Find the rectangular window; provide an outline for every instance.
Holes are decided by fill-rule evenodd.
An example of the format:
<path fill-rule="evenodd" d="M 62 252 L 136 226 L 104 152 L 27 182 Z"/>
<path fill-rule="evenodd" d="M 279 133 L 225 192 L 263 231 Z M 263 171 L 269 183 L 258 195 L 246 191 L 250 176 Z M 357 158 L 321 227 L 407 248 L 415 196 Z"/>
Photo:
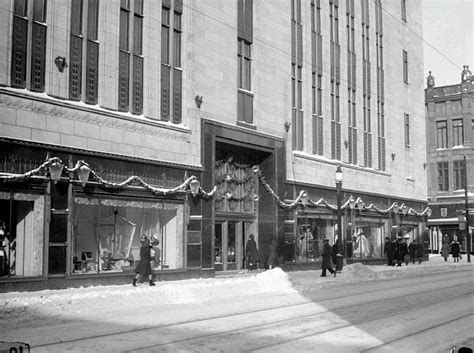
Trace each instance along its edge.
<path fill-rule="evenodd" d="M 401 0 L 401 16 L 402 20 L 406 22 L 407 20 L 406 2 L 406 1 L 407 0 Z"/>
<path fill-rule="evenodd" d="M 447 148 L 448 139 L 447 130 L 447 122 L 448 121 L 445 120 L 441 121 L 437 121 L 436 124 L 436 138 L 437 148 Z"/>
<path fill-rule="evenodd" d="M 405 146 L 408 147 L 410 146 L 410 122 L 409 115 L 405 113 L 404 116 L 404 123 L 405 141 Z"/>
<path fill-rule="evenodd" d="M 182 70 L 181 65 L 182 33 L 182 0 L 171 1 L 163 2 L 162 14 L 161 37 L 161 121 L 170 121 L 176 124 L 182 123 Z"/>
<path fill-rule="evenodd" d="M 119 111 L 127 112 L 129 111 L 138 115 L 142 113 L 143 101 L 143 58 L 142 45 L 143 41 L 142 37 L 143 25 L 143 5 L 142 0 L 135 0 L 131 2 L 128 0 L 121 0 L 120 15 L 119 42 L 119 99 L 118 101 Z"/>
<path fill-rule="evenodd" d="M 408 83 L 408 55 L 406 51 L 404 49 L 403 52 L 403 77 L 404 83 Z"/>
<path fill-rule="evenodd" d="M 34 92 L 44 92 L 45 84 L 46 50 L 47 27 L 46 24 L 46 13 L 47 7 L 46 0 L 40 0 L 33 2 L 33 8 L 28 8 L 28 0 L 15 0 L 14 4 L 13 21 L 11 63 L 11 86 L 17 88 L 27 88 Z M 29 61 L 29 66 L 26 65 Z"/>
<path fill-rule="evenodd" d="M 98 92 L 98 59 L 99 47 L 97 31 L 98 29 L 98 0 L 73 0 L 71 10 L 70 58 L 69 69 L 69 99 L 76 101 L 83 101 L 88 104 L 97 104 Z M 87 26 L 84 26 L 84 15 L 87 19 Z M 84 75 L 84 69 L 86 74 Z"/>
<path fill-rule="evenodd" d="M 438 191 L 448 191 L 449 189 L 448 165 L 448 162 L 439 162 L 437 163 L 438 173 Z"/>
<path fill-rule="evenodd" d="M 2 218 L 0 221 L 0 230 L 2 233 L 0 244 L 0 258 L 2 262 L 0 265 L 0 278 L 8 276 L 20 277 L 21 276 L 40 276 L 43 274 L 44 234 L 44 227 L 45 201 L 43 195 L 28 193 L 21 193 L 12 191 L 10 192 L 0 192 L 0 207 Z"/>
<path fill-rule="evenodd" d="M 253 0 L 239 0 L 238 3 L 238 58 L 238 108 L 237 117 L 238 121 L 247 122 L 245 123 L 253 124 L 253 94 L 250 92 L 252 88 L 251 68 L 252 58 L 253 24 Z"/>
<path fill-rule="evenodd" d="M 463 189 L 465 186 L 465 165 L 464 161 L 455 161 L 453 162 L 454 182 L 454 189 L 457 190 Z"/>
<path fill-rule="evenodd" d="M 246 41 L 249 43 L 253 43 L 253 0 L 238 0 L 238 38 Z"/>
<path fill-rule="evenodd" d="M 303 121 L 302 98 L 303 80 L 302 82 L 303 58 L 303 51 L 302 38 L 303 34 L 302 23 L 302 11 L 301 0 L 291 0 L 291 65 L 292 75 L 291 79 L 292 85 L 292 146 L 293 150 L 303 150 L 304 130 Z"/>
<path fill-rule="evenodd" d="M 73 245 L 71 249 L 71 273 L 76 274 L 91 274 L 115 272 L 121 272 L 135 266 L 140 258 L 141 237 L 145 236 L 154 239 L 154 244 L 152 251 L 152 269 L 157 270 L 165 270 L 180 269 L 184 267 L 184 237 L 182 219 L 184 210 L 182 205 L 163 203 L 158 209 L 154 203 L 134 199 L 114 198 L 101 199 L 85 197 L 79 194 L 74 199 L 73 217 L 77 221 L 72 229 Z"/>
<path fill-rule="evenodd" d="M 452 120 L 453 138 L 453 146 L 462 146 L 464 143 L 464 134 L 463 123 L 463 119 L 454 119 Z"/>

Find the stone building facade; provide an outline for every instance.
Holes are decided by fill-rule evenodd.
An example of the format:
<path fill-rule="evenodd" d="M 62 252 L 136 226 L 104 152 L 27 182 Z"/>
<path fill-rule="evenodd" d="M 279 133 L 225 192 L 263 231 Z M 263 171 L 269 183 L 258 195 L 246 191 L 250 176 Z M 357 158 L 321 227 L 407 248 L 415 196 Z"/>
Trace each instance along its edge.
<path fill-rule="evenodd" d="M 473 191 L 472 186 L 474 182 L 473 170 L 474 138 L 474 77 L 469 69 L 469 66 L 464 65 L 459 85 L 435 86 L 435 77 L 429 73 L 425 95 L 427 126 L 427 141 L 428 161 L 427 159 L 429 207 L 434 211 L 429 221 L 431 233 L 431 246 L 434 251 L 438 251 L 444 241 L 450 243 L 455 240 L 460 243 L 462 251 L 466 251 L 468 244 L 465 221 L 466 209 L 470 210 L 470 228 L 471 234 L 474 219 L 472 211 L 473 205 Z"/>
<path fill-rule="evenodd" d="M 254 1 L 250 0 L 213 1 L 164 0 L 160 2 L 132 0 L 13 0 L 0 3 L 3 36 L 0 40 L 0 117 L 1 168 L 0 201 L 3 225 L 4 272 L 0 278 L 2 289 L 59 287 L 70 285 L 129 282 L 143 236 L 159 239 L 154 275 L 162 279 L 213 275 L 216 271 L 245 269 L 245 244 L 250 234 L 254 234 L 260 251 L 260 267 L 264 266 L 270 241 L 277 240 L 280 264 L 317 263 L 323 238 L 339 244 L 347 258 L 382 258 L 385 237 L 403 236 L 421 241 L 427 205 L 426 154 L 421 39 L 413 33 L 421 33 L 421 5 L 416 2 L 333 0 Z M 340 165 L 343 172 L 342 190 L 337 193 L 333 174 Z M 60 163 L 63 167 L 60 181 L 53 182 L 51 167 Z M 189 192 L 193 180 L 201 181 L 197 196 Z M 85 181 L 78 178 L 84 162 L 90 171 Z"/>

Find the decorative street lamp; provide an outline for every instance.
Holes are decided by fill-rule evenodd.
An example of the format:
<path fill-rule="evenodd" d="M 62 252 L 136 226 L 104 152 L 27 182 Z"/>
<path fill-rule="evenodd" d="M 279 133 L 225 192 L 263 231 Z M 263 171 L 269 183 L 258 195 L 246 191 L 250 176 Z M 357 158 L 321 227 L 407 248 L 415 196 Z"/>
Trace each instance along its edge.
<path fill-rule="evenodd" d="M 198 194 L 200 187 L 200 182 L 196 179 L 192 179 L 194 180 L 191 180 L 189 185 L 190 191 L 193 197 L 196 197 L 197 193 Z"/>
<path fill-rule="evenodd" d="M 60 180 L 63 168 L 63 165 L 58 161 L 53 161 L 49 166 L 49 170 L 51 178 L 55 184 Z"/>
<path fill-rule="evenodd" d="M 338 165 L 338 166 L 335 173 L 336 193 L 337 197 L 337 224 L 338 238 L 337 243 L 339 249 L 340 249 L 341 241 L 341 237 L 344 237 L 344 253 L 346 253 L 345 244 L 346 246 L 345 236 L 342 231 L 342 209 L 341 205 L 342 201 L 342 195 L 341 191 L 342 189 L 343 173 L 341 167 L 341 165 Z"/>

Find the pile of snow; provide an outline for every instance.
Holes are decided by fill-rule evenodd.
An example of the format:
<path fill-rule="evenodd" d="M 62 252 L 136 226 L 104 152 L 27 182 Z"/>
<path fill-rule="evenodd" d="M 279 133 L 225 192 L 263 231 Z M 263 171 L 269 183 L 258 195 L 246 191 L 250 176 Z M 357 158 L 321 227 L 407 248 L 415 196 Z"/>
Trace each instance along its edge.
<path fill-rule="evenodd" d="M 367 265 L 356 263 L 344 266 L 342 272 L 335 277 L 329 275 L 324 278 L 320 277 L 321 270 L 314 270 L 285 272 L 278 268 L 262 272 L 243 272 L 232 276 L 200 279 L 158 282 L 151 288 L 146 281 L 134 288 L 131 284 L 112 286 L 99 286 L 83 288 L 72 288 L 60 290 L 47 290 L 35 292 L 13 292 L 0 294 L 0 324 L 7 323 L 9 317 L 19 317 L 27 312 L 30 320 L 32 313 L 72 313 L 80 315 L 99 315 L 97 311 L 104 312 L 109 308 L 120 307 L 126 309 L 134 308 L 138 305 L 145 305 L 156 306 L 213 302 L 231 300 L 236 297 L 245 297 L 249 295 L 264 295 L 270 293 L 292 294 L 298 292 L 313 292 L 333 284 L 341 285 L 374 280 L 381 280 L 405 276 L 416 277 L 431 273 L 474 269 L 471 264 L 467 264 L 465 260 L 459 263 L 445 262 L 440 256 L 430 257 L 430 261 L 401 267 L 394 267 L 383 265 Z"/>
<path fill-rule="evenodd" d="M 25 310 L 43 312 L 79 312 L 84 315 L 89 314 L 97 308 L 116 307 L 132 307 L 139 303 L 149 305 L 165 305 L 199 303 L 229 299 L 234 296 L 240 296 L 245 295 L 251 291 L 254 294 L 277 293 L 291 293 L 295 292 L 286 273 L 277 267 L 273 270 L 244 276 L 221 278 L 195 279 L 176 281 L 157 282 L 155 287 L 150 287 L 147 282 L 134 287 L 130 284 L 114 286 L 99 286 L 84 288 L 72 288 L 60 290 L 47 290 L 35 292 L 15 292 L 0 294 L 0 306 L 2 310 L 3 316 L 20 316 Z"/>

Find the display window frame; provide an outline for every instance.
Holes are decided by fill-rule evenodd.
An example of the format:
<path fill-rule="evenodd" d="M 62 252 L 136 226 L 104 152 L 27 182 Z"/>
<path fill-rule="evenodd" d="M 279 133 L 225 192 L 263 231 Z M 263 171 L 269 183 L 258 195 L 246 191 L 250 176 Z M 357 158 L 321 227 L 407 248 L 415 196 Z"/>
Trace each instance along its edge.
<path fill-rule="evenodd" d="M 45 239 L 46 215 L 45 210 L 47 206 L 46 194 L 44 188 L 31 189 L 15 188 L 9 188 L 5 189 L 0 189 L 0 201 L 2 204 L 2 215 L 8 208 L 8 215 L 5 220 L 0 219 L 0 252 L 1 272 L 0 281 L 5 279 L 36 278 L 45 276 L 45 261 L 46 257 L 45 248 Z"/>
<path fill-rule="evenodd" d="M 152 258 L 151 265 L 153 271 L 186 270 L 186 247 L 185 214 L 186 210 L 183 199 L 159 199 L 128 193 L 124 195 L 96 194 L 88 194 L 75 189 L 72 198 L 71 224 L 70 271 L 71 275 L 121 273 L 129 273 L 134 271 L 140 259 L 141 242 L 145 236 L 156 240 L 152 249 Z M 126 249 L 127 253 L 121 258 L 114 258 L 114 252 L 105 247 L 101 234 L 108 229 L 113 229 L 112 222 L 105 227 L 100 222 L 106 220 L 114 215 L 114 207 L 118 210 L 118 217 L 125 232 L 126 228 L 133 233 L 125 241 L 128 247 L 119 246 L 120 249 Z M 78 207 L 91 206 L 98 208 L 99 212 L 94 216 L 94 222 L 90 222 L 86 229 L 95 234 L 89 236 L 89 249 L 85 251 L 78 244 L 78 227 L 76 218 L 81 211 Z M 94 237 L 97 242 L 97 248 L 91 250 Z M 92 217 L 90 209 L 87 217 Z M 107 258 L 104 254 L 104 247 L 107 252 Z M 83 256 L 85 252 L 87 256 Z"/>

